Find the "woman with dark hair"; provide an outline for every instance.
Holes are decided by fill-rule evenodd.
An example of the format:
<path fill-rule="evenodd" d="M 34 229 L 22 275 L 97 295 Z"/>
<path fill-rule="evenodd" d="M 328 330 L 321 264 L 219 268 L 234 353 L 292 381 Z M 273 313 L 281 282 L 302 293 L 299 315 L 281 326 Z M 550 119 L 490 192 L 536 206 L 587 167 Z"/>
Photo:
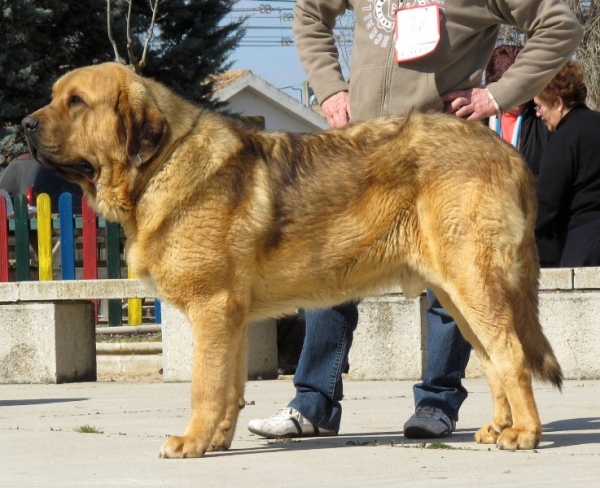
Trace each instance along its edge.
<path fill-rule="evenodd" d="M 543 120 L 551 134 L 540 162 L 540 171 L 538 181 L 538 194 L 539 208 L 536 226 L 536 236 L 541 237 L 554 233 L 559 241 L 560 251 L 559 267 L 600 266 L 600 113 L 589 109 L 585 104 L 587 89 L 580 64 L 570 60 L 534 100 L 538 117 Z"/>
<path fill-rule="evenodd" d="M 540 162 L 549 133 L 542 120 L 537 117 L 533 99 L 504 113 L 500 117 L 492 116 L 489 120 L 489 126 L 504 139 L 518 149 L 525 159 L 536 180 L 539 173 Z M 497 47 L 493 51 L 485 71 L 486 85 L 499 80 L 507 69 L 514 63 L 519 53 L 524 47 L 504 44 Z M 557 265 L 557 246 L 556 239 L 552 237 L 542 237 L 537 241 L 540 264 L 543 267 L 553 267 Z"/>

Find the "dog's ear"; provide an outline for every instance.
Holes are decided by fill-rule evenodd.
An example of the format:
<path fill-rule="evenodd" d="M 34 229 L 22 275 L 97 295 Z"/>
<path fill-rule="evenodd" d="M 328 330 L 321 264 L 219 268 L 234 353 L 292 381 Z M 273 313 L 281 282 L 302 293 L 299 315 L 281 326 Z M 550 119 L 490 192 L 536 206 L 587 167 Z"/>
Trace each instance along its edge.
<path fill-rule="evenodd" d="M 167 133 L 168 127 L 167 121 L 146 89 L 141 83 L 135 82 L 128 85 L 127 90 L 122 90 L 119 96 L 117 109 L 121 117 L 121 123 L 120 132 L 126 146 L 127 155 L 130 163 L 137 167 L 145 163 L 155 154 L 162 144 Z"/>

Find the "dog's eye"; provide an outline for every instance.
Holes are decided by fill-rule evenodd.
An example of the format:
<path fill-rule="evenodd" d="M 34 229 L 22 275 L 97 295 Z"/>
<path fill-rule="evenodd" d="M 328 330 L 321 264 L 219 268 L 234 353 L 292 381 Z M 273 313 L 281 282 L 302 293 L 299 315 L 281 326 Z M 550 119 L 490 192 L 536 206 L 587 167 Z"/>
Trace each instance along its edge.
<path fill-rule="evenodd" d="M 83 102 L 81 98 L 76 95 L 73 95 L 69 98 L 68 103 L 69 107 L 72 107 L 78 105 L 83 104 Z"/>

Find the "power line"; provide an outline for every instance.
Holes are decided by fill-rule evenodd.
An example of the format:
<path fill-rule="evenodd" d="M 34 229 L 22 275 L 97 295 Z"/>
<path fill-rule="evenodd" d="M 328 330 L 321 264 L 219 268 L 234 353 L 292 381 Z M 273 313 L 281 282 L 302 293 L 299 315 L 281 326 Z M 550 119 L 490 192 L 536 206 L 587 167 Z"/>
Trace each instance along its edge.
<path fill-rule="evenodd" d="M 244 19 L 244 27 L 249 35 L 245 35 L 238 45 L 241 47 L 289 47 L 295 44 L 292 31 L 293 9 L 290 7 L 278 5 L 282 3 L 291 4 L 295 3 L 295 0 L 251 0 L 247 0 L 247 3 L 260 3 L 255 7 L 250 7 L 246 6 L 233 8 L 229 13 L 228 17 L 233 23 Z M 266 39 L 265 36 L 255 35 L 260 31 L 273 31 L 277 30 L 282 34 L 276 38 Z M 341 25 L 335 27 L 336 32 L 351 32 L 354 28 Z M 344 41 L 340 35 L 335 35 L 339 44 L 349 46 L 351 42 Z"/>
<path fill-rule="evenodd" d="M 276 26 L 247 26 L 244 28 L 249 29 L 261 29 L 259 30 L 266 29 L 292 29 L 292 26 L 280 26 L 282 27 Z"/>
<path fill-rule="evenodd" d="M 231 12 L 258 12 L 262 14 L 268 14 L 272 12 L 293 11 L 293 8 L 280 7 L 274 8 L 267 6 L 262 7 L 248 8 L 235 8 L 231 9 Z"/>

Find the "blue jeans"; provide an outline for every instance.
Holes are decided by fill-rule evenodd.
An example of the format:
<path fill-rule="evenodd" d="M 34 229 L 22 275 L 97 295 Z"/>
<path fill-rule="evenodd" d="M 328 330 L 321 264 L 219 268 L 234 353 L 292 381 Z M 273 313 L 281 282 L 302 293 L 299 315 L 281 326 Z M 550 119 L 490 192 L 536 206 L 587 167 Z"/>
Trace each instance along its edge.
<path fill-rule="evenodd" d="M 427 342 L 427 361 L 423 381 L 413 387 L 416 408 L 426 406 L 438 408 L 453 420 L 458 421 L 458 412 L 468 393 L 461 383 L 470 356 L 471 346 L 463 337 L 453 319 L 442 306 L 433 292 L 427 290 L 429 305 L 427 312 L 428 329 Z"/>
<path fill-rule="evenodd" d="M 353 334 L 358 322 L 357 303 L 347 303 L 333 308 L 306 311 L 306 334 L 294 380 L 296 395 L 289 405 L 299 411 L 310 421 L 320 427 L 335 431 L 339 430 L 342 409 L 340 404 L 343 394 L 342 373 L 347 363 L 348 354 L 352 343 Z M 439 408 L 454 421 L 458 420 L 458 410 L 468 394 L 461 383 L 471 350 L 470 344 L 463 338 L 454 321 L 443 308 L 433 293 L 428 290 L 427 294 L 430 306 L 427 312 L 428 323 L 427 362 L 423 382 L 414 386 L 415 406 L 427 406 Z"/>
<path fill-rule="evenodd" d="M 293 381 L 296 388 L 296 395 L 289 405 L 299 411 L 308 420 L 322 428 L 339 431 L 342 409 L 340 404 L 343 394 L 342 374 L 346 366 L 354 332 L 358 322 L 357 302 L 350 302 L 331 308 L 305 311 L 306 329 L 303 347 Z"/>

